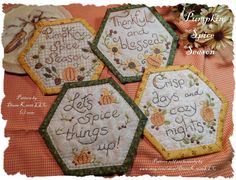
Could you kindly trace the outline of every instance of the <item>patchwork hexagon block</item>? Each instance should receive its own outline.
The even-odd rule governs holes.
[[[89,80],[94,80],[98,79],[104,65],[93,53],[90,48],[89,44],[94,38],[94,31],[84,19],[65,19],[63,20],[41,22],[37,24],[37,28],[33,36],[25,49],[21,54],[19,58],[20,63],[25,70],[39,87],[44,94],[56,94],[60,92],[62,85],[66,82]]]
[[[154,7],[150,8],[143,5],[128,5],[115,8],[108,9],[100,28],[92,45],[92,49],[117,77],[122,83],[140,81],[146,67],[160,67],[172,64],[177,44],[177,36],[168,24],[157,12]]]
[[[172,159],[177,159],[202,155],[220,151],[222,147],[222,135],[224,118],[226,111],[227,103],[225,99],[212,83],[199,71],[194,67],[190,65],[183,66],[170,66],[166,68],[154,69],[148,69],[145,73],[135,100],[141,109],[148,118],[148,121],[145,127],[144,134],[150,141],[167,160]]]
[[[138,107],[118,85],[113,79],[105,79],[104,80],[90,81],[64,84],[63,88],[55,102],[52,106],[40,128],[40,132],[53,155],[65,174],[82,176],[92,174],[92,175],[119,174],[125,173],[132,164],[140,138],[144,128],[147,118]]]

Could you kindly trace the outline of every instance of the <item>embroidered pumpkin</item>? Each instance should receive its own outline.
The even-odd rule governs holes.
[[[76,70],[72,67],[68,67],[64,69],[63,74],[63,79],[66,81],[72,81],[77,80],[77,74]]]
[[[103,91],[99,100],[99,104],[101,105],[105,105],[109,104],[116,103],[116,101],[115,97],[111,95],[108,89],[103,89]]]
[[[73,163],[76,165],[79,165],[91,163],[93,161],[93,157],[90,151],[88,150],[81,150],[80,153],[75,155],[72,162]]]
[[[213,110],[209,105],[205,104],[204,104],[200,112],[201,115],[204,121],[208,122],[212,122],[214,119],[214,114]]]
[[[152,114],[151,119],[152,124],[155,126],[159,127],[164,124],[165,120],[164,114],[161,112],[154,112],[156,113]]]
[[[163,62],[162,57],[161,55],[151,54],[153,55],[149,55],[146,60],[147,61],[147,65],[150,67],[160,67],[162,63]]]

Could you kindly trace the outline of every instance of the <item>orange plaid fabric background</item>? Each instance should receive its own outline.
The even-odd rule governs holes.
[[[2,109],[3,119],[7,120],[7,124],[5,130],[5,135],[10,138],[9,146],[6,150],[4,156],[4,165],[5,171],[9,174],[14,174],[19,172],[28,176],[40,176],[63,175],[62,171],[57,164],[38,131],[40,125],[55,99],[57,96],[43,96],[39,89],[29,76],[22,76],[5,73],[4,82],[4,89],[5,97],[2,104]],[[157,176],[163,175],[174,176],[217,177],[215,176],[233,177],[233,171],[231,166],[233,155],[233,150],[231,145],[229,139],[233,131],[232,106],[234,89],[233,66],[232,62],[225,63],[218,52],[215,56],[205,57],[202,55],[186,55],[185,50],[178,48],[174,60],[174,65],[187,64],[192,64],[204,73],[216,86],[226,98],[229,104],[225,120],[223,135],[223,151],[208,155],[181,160],[173,161],[165,161],[160,154],[145,137],[141,139],[133,165],[126,176],[135,176],[147,174]],[[63,6],[72,13],[72,17],[80,17],[86,19],[93,28],[97,31],[106,11],[107,7],[117,6],[116,5],[99,7],[91,5],[85,6],[78,4]],[[14,107],[10,107],[9,103],[15,104],[21,100],[16,98],[20,95],[30,97],[35,96],[38,102],[45,103],[46,107],[33,109],[34,115],[19,115],[20,108]],[[172,18],[165,14],[167,6],[162,8],[157,7],[157,9],[166,20],[171,21],[180,29],[184,31],[192,26],[191,22],[175,22]],[[134,99],[139,83],[129,83],[120,86]],[[104,69],[100,78],[113,77],[119,84],[119,82],[106,67]],[[232,48],[227,47],[224,51],[228,54],[232,54]],[[29,104],[33,102],[32,100],[24,100]],[[6,4],[5,9],[10,8]]]

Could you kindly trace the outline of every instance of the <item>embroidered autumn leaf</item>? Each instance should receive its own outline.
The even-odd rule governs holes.
[[[169,37],[166,37],[161,34],[159,35],[161,40],[166,42],[168,38]]]
[[[53,65],[51,68],[53,72],[57,73],[57,71],[55,67]]]
[[[189,87],[195,86],[193,85],[199,86],[198,78],[194,78],[192,74],[188,74],[189,82]]]
[[[82,48],[81,50],[86,53],[92,53],[92,51],[88,48]]]
[[[45,67],[45,69],[48,73],[52,73],[51,69],[47,67]]]
[[[198,137],[195,139],[199,141],[202,140],[203,138],[203,136],[202,135]]]
[[[32,58],[34,59],[38,59],[40,57],[37,55],[33,55]]]
[[[149,116],[150,114],[148,110],[146,108],[144,111],[145,116]]]
[[[46,73],[42,74],[47,78],[52,78],[52,75]]]
[[[183,141],[184,144],[189,144],[190,143],[188,139],[184,138]]]
[[[166,121],[165,119],[164,124],[167,125],[171,124],[171,122],[167,120]]]

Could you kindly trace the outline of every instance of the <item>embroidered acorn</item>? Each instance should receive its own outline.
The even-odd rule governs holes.
[[[55,85],[60,85],[61,83],[61,78],[56,78],[54,79]]]
[[[214,120],[214,114],[213,110],[208,103],[204,103],[202,108],[200,112],[201,115],[204,121],[209,122],[215,121]]]
[[[78,75],[77,78],[78,81],[82,81],[84,78],[84,76]]]
[[[82,149],[79,154],[75,154],[72,162],[73,164],[78,165],[87,164],[92,162],[94,158],[92,154],[89,150],[85,149]]]
[[[98,103],[101,105],[105,105],[109,104],[116,103],[116,98],[115,97],[111,95],[110,91],[108,89],[104,88],[102,92],[101,96]]]
[[[43,65],[41,63],[37,63],[35,66],[35,69],[40,69]]]
[[[148,66],[151,67],[160,67],[163,61],[162,56],[158,54],[151,54],[153,55],[149,55],[146,60]]]
[[[63,79],[66,81],[73,81],[77,80],[77,74],[76,70],[72,67],[68,67],[64,69],[63,74]]]

